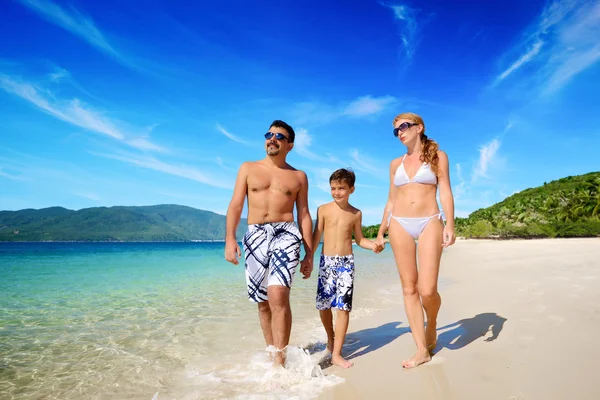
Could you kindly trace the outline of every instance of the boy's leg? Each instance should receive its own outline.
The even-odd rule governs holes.
[[[332,363],[339,366],[343,368],[347,368],[352,367],[353,363],[347,360],[342,357],[341,353],[348,327],[349,323],[349,316],[350,312],[348,311],[337,309],[336,316],[335,331],[334,348],[332,354]]]
[[[334,347],[334,336],[335,338],[333,323],[333,317],[331,309],[324,310],[319,310],[321,320],[327,335],[327,350],[333,353]]]

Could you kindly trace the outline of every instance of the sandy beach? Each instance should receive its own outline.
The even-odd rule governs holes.
[[[440,278],[447,282],[440,290],[443,303],[438,323],[438,342],[432,362],[412,370],[402,370],[401,361],[412,356],[415,350],[401,298],[395,307],[360,319],[351,320],[344,354],[356,364],[347,371],[335,366],[324,369],[325,373],[343,377],[345,382],[323,392],[319,399],[520,399],[599,399],[600,348],[596,340],[600,327],[600,239],[563,239],[498,241],[488,240],[461,240],[444,252]]]

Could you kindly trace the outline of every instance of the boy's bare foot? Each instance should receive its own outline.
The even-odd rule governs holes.
[[[339,355],[333,355],[331,360],[332,364],[336,365],[343,368],[349,368],[353,366],[353,363],[345,359]]]
[[[403,368],[409,369],[431,361],[431,357],[428,351],[426,349],[423,351],[417,351],[417,353],[414,357],[409,360],[404,360],[402,363]]]

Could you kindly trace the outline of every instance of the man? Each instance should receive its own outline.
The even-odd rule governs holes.
[[[294,146],[295,133],[291,126],[280,120],[274,120],[265,136],[266,157],[259,161],[243,163],[240,167],[234,189],[233,196],[227,211],[225,255],[226,260],[237,265],[241,252],[235,236],[247,194],[248,198],[248,230],[243,239],[243,244],[246,262],[246,277],[249,300],[257,302],[260,323],[267,346],[274,346],[276,350],[273,364],[283,366],[285,359],[285,349],[289,342],[292,320],[289,300],[291,286],[300,256],[300,243],[303,242],[306,254],[301,263],[300,271],[306,279],[310,277],[313,268],[312,223],[308,205],[308,181],[305,173],[294,168],[286,162],[287,155]],[[293,209],[295,203],[297,211],[298,225],[294,222]]]

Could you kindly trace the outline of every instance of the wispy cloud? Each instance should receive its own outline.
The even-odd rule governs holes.
[[[600,60],[600,1],[555,0],[549,4],[545,8],[529,30],[525,32],[523,41],[512,51],[520,55],[496,78],[495,83],[509,80],[526,64],[531,64],[530,68],[537,70],[532,80],[530,73],[526,81],[538,85],[538,91],[545,94],[549,94],[558,91],[575,76],[589,68]]]
[[[3,167],[0,166],[0,177],[6,178],[11,180],[22,181],[26,179],[24,177],[20,175],[16,175],[12,173],[6,172]]]
[[[472,182],[475,182],[478,178],[487,176],[487,171],[490,165],[495,159],[499,148],[501,144],[500,140],[494,139],[488,143],[481,147],[479,151],[479,158],[474,169],[472,176]]]
[[[502,73],[501,73],[497,79],[498,82],[504,79],[523,65],[533,59],[540,51],[544,43],[544,42],[540,40],[533,44],[533,45],[528,52],[524,54],[507,69]]]
[[[73,194],[79,197],[80,197],[97,202],[101,201],[101,199],[99,195],[95,193],[91,192],[74,192]]]
[[[349,153],[353,161],[352,166],[357,170],[369,173],[378,177],[387,177],[388,176],[386,171],[380,168],[376,167],[377,164],[378,163],[361,153],[356,148]]]
[[[356,117],[362,117],[379,114],[388,107],[397,102],[396,98],[389,96],[385,96],[377,98],[370,96],[363,96],[351,102],[344,110],[342,114],[345,116]]]
[[[217,188],[232,189],[234,181],[217,176],[215,176],[209,172],[202,171],[190,166],[182,165],[177,165],[164,162],[153,157],[128,154],[113,154],[99,153],[90,151],[89,153],[97,156],[116,160],[133,165],[152,170],[196,181]]]
[[[292,117],[297,123],[302,124],[310,123],[315,124],[328,124],[339,118],[363,118],[377,115],[398,103],[398,99],[392,96],[385,96],[377,97],[370,95],[362,96],[350,101],[337,104],[329,104],[321,102],[305,102],[297,103],[293,109],[292,113]]]
[[[49,0],[16,0],[33,11],[46,20],[60,27],[81,38],[99,50],[112,57],[123,65],[133,68],[137,68],[130,59],[126,57],[114,47],[96,25],[91,18],[72,7],[68,10]]]
[[[54,96],[50,91],[35,84],[4,75],[0,75],[0,89],[17,96],[37,107],[42,111],[60,120],[99,134],[110,137],[132,147],[142,150],[168,151],[162,147],[151,142],[145,137],[126,132],[124,128],[119,127],[118,123],[108,118],[101,112],[94,109],[76,98],[68,99],[60,99]]]
[[[241,139],[237,136],[233,134],[226,130],[223,126],[218,123],[217,123],[216,127],[218,131],[233,141],[244,144],[249,144],[249,143]]]
[[[417,15],[419,10],[411,8],[405,5],[400,4],[394,5],[388,5],[381,3],[383,5],[393,10],[395,22],[397,20],[398,30],[402,44],[403,52],[409,62],[413,57],[419,42],[417,19]]]

